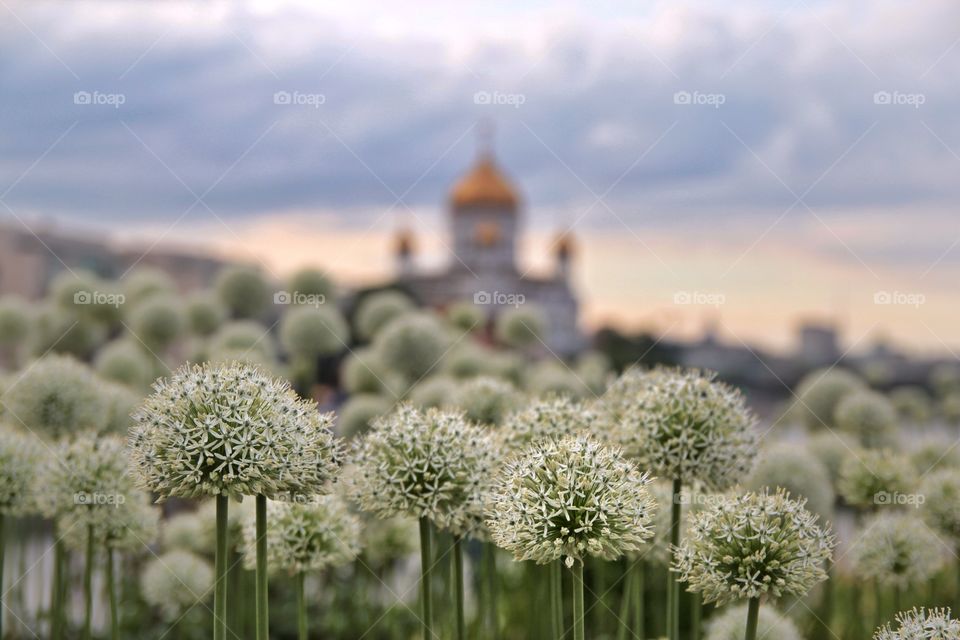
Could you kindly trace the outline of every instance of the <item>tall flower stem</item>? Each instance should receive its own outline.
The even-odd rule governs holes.
[[[267,564],[267,527],[266,496],[257,494],[256,499],[256,614],[256,640],[268,640],[269,629],[268,612],[268,587]]]
[[[295,577],[296,587],[296,591],[298,630],[298,640],[308,640],[307,609],[305,595],[304,591],[305,575],[304,571],[299,571]]]
[[[646,638],[645,631],[645,617],[644,602],[645,580],[645,565],[643,559],[633,564],[630,570],[633,580],[632,603],[633,610],[634,634],[641,639]]]
[[[756,640],[759,615],[760,602],[759,597],[754,597],[749,600],[748,609],[747,623],[746,627],[745,640]]]
[[[54,533],[54,559],[50,614],[51,634],[52,640],[62,640],[64,635],[63,624],[63,599],[64,572],[66,561],[65,547],[55,528]]]
[[[633,600],[633,595],[635,588],[635,577],[631,567],[628,566],[624,582],[624,587],[618,621],[616,640],[626,640],[628,631],[630,629],[631,611]]]
[[[229,497],[219,494],[216,498],[216,543],[215,566],[214,615],[214,640],[227,640],[226,618],[227,614],[227,584],[226,575],[227,571],[228,521]]]
[[[691,631],[690,636],[691,640],[700,640],[701,636],[701,625],[703,604],[699,593],[693,593],[691,601],[691,613],[690,617]]]
[[[432,634],[432,592],[430,580],[430,569],[432,561],[431,526],[429,520],[425,517],[421,517],[419,521],[421,552],[421,582],[420,586],[422,629],[423,640],[431,640]]]
[[[562,596],[562,571],[561,560],[555,560],[549,564],[550,598],[551,624],[552,636],[555,640],[561,638],[564,630]]]
[[[93,525],[88,525],[83,585],[84,593],[84,618],[82,636],[83,640],[89,640],[91,637],[91,629],[93,606],[93,590],[92,585],[93,567],[95,555],[95,538]]]
[[[668,573],[667,610],[667,629],[669,640],[679,640],[680,583],[672,573]],[[680,496],[682,488],[682,482],[680,478],[674,478],[672,492],[670,540],[673,548],[680,545],[681,521],[682,514]]]
[[[120,640],[119,627],[119,614],[117,598],[117,593],[115,581],[114,551],[109,546],[105,548],[106,562],[105,566],[106,578],[106,588],[108,593],[108,597],[110,617],[110,634],[111,640]]]
[[[456,616],[456,636],[457,640],[466,640],[466,635],[464,611],[464,583],[463,560],[462,538],[458,535],[454,535],[453,542],[453,551],[454,593]]]
[[[499,629],[497,601],[498,596],[496,566],[496,546],[489,542],[484,542],[482,547],[481,558],[486,587],[487,603],[486,609],[489,638],[495,640],[499,640]]]
[[[583,575],[584,562],[577,560],[572,568],[573,576],[572,582],[573,594],[574,640],[585,640],[584,588]]]

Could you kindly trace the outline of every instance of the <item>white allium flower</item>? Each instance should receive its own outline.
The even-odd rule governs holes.
[[[417,520],[409,517],[395,517],[384,519],[368,517],[364,521],[362,527],[362,555],[366,562],[374,567],[382,567],[392,562],[405,558],[419,549],[419,529]]]
[[[582,434],[537,443],[507,462],[501,470],[488,501],[487,523],[496,544],[512,553],[516,560],[532,560],[541,565],[563,557],[568,567],[590,555],[612,560],[628,552],[640,550],[645,541],[653,535],[652,523],[656,506],[647,488],[650,479],[630,461],[624,458],[618,448],[604,445]]]
[[[139,405],[143,397],[143,393],[136,393],[129,388],[116,383],[104,382],[100,388],[106,405],[102,433],[117,433],[126,434],[133,423],[132,415]]]
[[[413,382],[417,381],[438,367],[451,341],[446,328],[434,316],[424,313],[409,313],[394,319],[378,332],[373,344],[385,364],[391,369],[400,373],[407,379]]]
[[[745,488],[751,490],[759,490],[765,487],[774,490],[779,487],[785,489],[793,496],[805,498],[807,508],[825,520],[833,515],[836,497],[827,470],[818,459],[806,450],[791,443],[778,443],[763,450],[755,467],[744,483]]]
[[[250,320],[241,320],[227,323],[222,326],[212,335],[209,345],[210,354],[235,353],[247,353],[252,354],[260,361],[273,362],[276,358],[277,348],[268,328],[257,322]]]
[[[411,299],[407,296],[397,291],[383,291],[366,296],[359,304],[356,311],[354,321],[357,335],[366,340],[371,340],[384,328],[396,318],[414,311],[415,307]]]
[[[288,354],[297,358],[312,360],[319,356],[337,354],[346,348],[350,338],[347,323],[335,308],[303,306],[290,309],[282,318],[279,331],[281,343]]]
[[[268,501],[267,510],[270,526],[267,531],[267,563],[270,571],[296,573],[322,570],[329,567],[337,567],[350,562],[360,553],[361,525],[359,519],[349,511],[346,504],[339,495],[332,494],[302,501]],[[248,518],[244,526],[244,560],[248,570],[256,567],[256,527],[255,518]]]
[[[901,612],[896,615],[894,625],[888,624],[876,630],[872,640],[960,640],[960,621],[952,619],[950,615],[950,609],[914,609],[910,611]]]
[[[188,327],[193,334],[200,336],[208,336],[214,333],[226,319],[228,312],[213,292],[205,291],[193,294],[187,298],[184,310]]]
[[[425,379],[412,388],[409,395],[410,404],[424,409],[443,406],[448,404],[457,391],[459,384],[456,380],[443,375],[435,375]]]
[[[485,376],[481,376],[462,383],[454,393],[448,404],[463,410],[470,421],[484,425],[500,425],[508,414],[519,406],[521,402],[521,397],[511,384],[499,379]]]
[[[823,565],[830,560],[835,542],[827,527],[820,526],[818,517],[806,509],[804,500],[793,500],[783,489],[771,494],[765,492],[751,493],[719,500],[693,517],[687,536],[675,553],[674,568],[680,575],[679,579],[688,584],[688,590],[701,593],[704,602],[716,602],[721,605],[731,601],[766,596],[778,598],[786,593],[801,597],[814,586],[828,577]]]
[[[887,501],[896,494],[908,494],[914,491],[917,481],[917,475],[907,456],[887,450],[861,450],[850,454],[842,465],[838,482],[839,493],[849,505],[862,508],[871,508],[879,504],[891,504]]]
[[[894,389],[890,392],[889,397],[901,419],[912,425],[920,425],[928,422],[933,412],[931,398],[924,388],[916,385],[905,385]]]
[[[290,277],[288,284],[290,292],[298,294],[297,299],[292,301],[299,304],[298,300],[308,297],[312,300],[322,300],[325,304],[333,303],[337,292],[334,284],[323,270],[307,267],[299,270]]]
[[[9,515],[18,516],[30,514],[36,507],[33,496],[36,473],[43,455],[42,444],[33,436],[4,425],[0,429],[0,515]]]
[[[386,394],[396,398],[404,392],[405,382],[397,373],[390,370],[376,351],[368,347],[355,350],[346,356],[341,367],[341,384],[344,389],[351,394],[369,393],[378,394]]]
[[[818,369],[808,374],[799,382],[796,392],[797,400],[792,409],[808,428],[815,430],[833,427],[834,413],[839,402],[848,394],[866,388],[863,380],[852,372],[837,367],[826,369]]]
[[[428,518],[440,527],[459,535],[470,533],[483,506],[486,489],[494,468],[496,455],[491,437],[480,427],[468,423],[461,413],[432,409],[424,411],[403,404],[393,413],[376,421],[364,438],[355,445],[353,460],[357,467],[351,470],[351,493],[362,509],[383,518],[401,515]]]
[[[502,428],[498,431],[508,452],[522,449],[533,443],[551,438],[558,438],[583,432],[589,432],[597,418],[595,411],[583,404],[566,396],[552,396],[536,401],[511,414],[504,420]]]
[[[32,311],[28,302],[18,296],[6,295],[0,298],[0,345],[7,346],[17,345],[23,342],[29,334],[31,329]]]
[[[584,397],[588,392],[586,384],[567,366],[560,361],[545,360],[532,365],[525,375],[524,386],[527,391],[536,396],[543,396],[553,394],[574,397]]]
[[[465,332],[482,330],[485,326],[486,322],[486,313],[471,302],[460,302],[449,306],[446,311],[446,319],[452,326],[460,332]]]
[[[637,459],[639,466],[666,478],[681,479],[685,484],[698,479],[711,489],[723,490],[738,482],[750,471],[756,451],[756,436],[753,429],[754,419],[741,394],[736,390],[715,380],[715,374],[689,370],[660,368],[645,374],[629,371],[613,385],[598,407],[605,412],[610,432],[623,445],[627,455]]]
[[[866,448],[878,448],[894,445],[897,435],[897,413],[892,403],[879,393],[867,390],[853,391],[840,400],[834,412],[834,422],[839,429],[853,436]]]
[[[168,550],[181,549],[204,556],[210,553],[210,549],[215,547],[208,546],[207,533],[209,525],[196,511],[186,511],[174,515],[163,521],[161,528],[161,541],[164,549]],[[228,516],[233,514],[228,512]]]
[[[149,297],[138,304],[131,311],[128,323],[129,330],[135,337],[153,351],[161,352],[167,349],[182,332],[185,326],[184,314],[177,298],[158,294]]]
[[[746,604],[725,607],[714,615],[707,623],[705,640],[741,640],[745,637],[748,608]],[[803,636],[793,621],[770,606],[762,606],[759,610],[757,637],[761,639],[772,640],[803,640]]]
[[[152,504],[150,497],[145,493],[129,488],[116,503],[104,505],[95,505],[86,510],[80,509],[68,511],[58,519],[58,533],[62,535],[69,548],[76,550],[83,550],[88,542],[89,526],[93,526],[93,536],[98,545],[114,549],[132,551],[145,551],[158,538],[160,509]]]
[[[107,335],[103,326],[84,316],[76,314],[74,310],[66,310],[50,306],[42,306],[37,313],[30,349],[33,354],[41,357],[50,354],[62,354],[80,358],[87,358],[101,345]]]
[[[496,317],[495,331],[497,339],[504,344],[517,348],[527,347],[541,344],[543,337],[546,333],[548,322],[543,312],[538,308],[530,304],[523,308],[506,309]]]
[[[132,489],[132,484],[127,474],[127,459],[125,441],[119,436],[98,436],[92,433],[84,433],[76,436],[64,438],[54,446],[52,453],[45,457],[44,464],[35,490],[40,511],[44,516],[59,520],[70,516],[72,523],[83,529],[88,525],[98,526],[113,513],[119,503],[125,501]]]
[[[910,461],[921,478],[931,472],[946,469],[960,469],[960,448],[954,447],[954,440],[944,434],[930,434],[911,439],[908,446]]]
[[[440,373],[448,375],[460,380],[464,380],[489,373],[491,368],[489,364],[490,358],[493,352],[489,349],[480,346],[472,341],[466,341],[458,344],[450,349],[443,359],[440,368]]]
[[[376,394],[363,393],[351,396],[338,410],[337,423],[337,432],[341,437],[351,438],[361,435],[367,431],[375,420],[390,413],[395,403],[391,398]]]
[[[926,580],[943,566],[945,559],[943,544],[931,530],[912,514],[886,512],[875,516],[865,522],[863,534],[858,537],[851,554],[853,571],[860,578],[876,580],[883,584],[902,588]]]
[[[159,609],[164,618],[170,622],[176,621],[186,611],[206,601],[212,594],[214,583],[214,571],[209,562],[194,554],[183,550],[173,550],[153,559],[145,566],[140,581],[142,595],[148,604]]]
[[[812,434],[807,440],[806,445],[810,453],[816,457],[827,470],[832,486],[836,487],[843,463],[851,453],[859,449],[858,443],[845,434],[834,431],[824,431]]]
[[[37,433],[55,439],[67,434],[90,430],[102,430],[107,404],[94,374],[89,368],[70,357],[49,355],[28,366],[4,397],[5,408],[10,419]]]
[[[672,558],[670,533],[672,525],[671,518],[671,505],[673,501],[672,486],[671,481],[658,479],[651,483],[649,489],[652,496],[658,506],[651,526],[654,534],[639,551],[626,554],[632,560],[642,560],[663,566],[669,566]],[[692,516],[702,510],[714,500],[722,499],[721,494],[702,493],[697,486],[683,489],[678,500],[684,506],[681,526],[683,532],[688,532]]]
[[[226,268],[218,274],[216,281],[216,290],[221,301],[226,307],[232,316],[236,318],[250,318],[258,316],[265,311],[271,300],[271,289],[259,271],[254,268],[246,266],[236,266]]]
[[[182,367],[169,378],[157,381],[152,394],[134,416],[135,423],[130,436],[130,459],[140,486],[163,497],[179,497],[263,495],[272,497],[288,493],[314,494],[321,491],[338,470],[339,446],[331,432],[332,414],[320,414],[314,403],[300,399],[286,381],[269,377],[256,368],[238,364]]]
[[[934,472],[923,478],[919,490],[920,495],[924,495],[924,501],[920,508],[924,519],[938,531],[948,536],[956,545],[960,545],[960,469],[945,469]]]
[[[98,375],[103,378],[139,389],[148,387],[155,378],[154,373],[154,364],[144,348],[131,339],[121,338],[106,344],[97,354],[94,361],[94,367]]]
[[[177,291],[176,284],[167,273],[158,269],[147,267],[138,267],[122,280],[123,290],[125,297],[125,303],[136,305],[154,295],[175,295]]]
[[[576,359],[575,370],[578,378],[583,381],[592,395],[602,395],[611,381],[611,364],[606,355],[596,351],[586,351]]]
[[[940,412],[946,422],[951,425],[955,425],[960,424],[960,391],[950,391],[941,398],[940,405]]]

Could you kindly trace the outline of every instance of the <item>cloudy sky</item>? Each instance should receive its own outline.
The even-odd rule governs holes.
[[[401,224],[417,230],[422,262],[432,266],[445,260],[444,211],[447,189],[475,156],[479,132],[493,122],[496,154],[525,196],[525,264],[547,270],[554,233],[569,226],[579,239],[577,282],[590,326],[609,322],[681,336],[695,334],[708,319],[718,319],[727,340],[788,346],[793,325],[805,317],[839,321],[847,344],[860,349],[881,335],[909,348],[959,351],[960,121],[960,4],[952,0],[645,2],[612,0],[479,2],[207,2],[92,0],[73,2],[0,0],[0,216],[17,227],[48,221],[141,242],[191,243],[258,260],[278,275],[306,262],[320,264],[351,283],[387,274],[391,232]],[[722,304],[676,305],[677,292],[701,293]],[[875,304],[878,292],[912,304]]]

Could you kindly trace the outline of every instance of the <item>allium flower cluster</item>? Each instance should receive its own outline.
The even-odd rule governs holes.
[[[873,640],[960,640],[960,621],[951,618],[949,609],[914,609],[910,611],[901,612],[896,615],[894,625],[887,624],[877,630],[873,636]]]
[[[891,445],[896,441],[897,431],[897,414],[893,404],[882,395],[872,391],[864,390],[850,393],[840,400],[834,412],[834,422],[838,428],[857,438],[862,446],[868,448],[878,448]]]
[[[521,410],[509,415],[504,421],[503,427],[499,432],[508,451],[520,450],[530,444],[546,439],[566,436],[589,431],[598,417],[593,410],[577,401],[565,396],[552,396],[545,399],[536,401]]]
[[[356,466],[350,474],[352,495],[364,510],[383,518],[399,515],[428,518],[440,527],[461,535],[470,532],[483,508],[486,489],[496,462],[496,454],[492,439],[483,428],[469,423],[461,413],[430,409],[425,412],[408,405],[402,405],[393,413],[374,422],[373,428],[356,446],[353,459]]]
[[[0,515],[10,515],[17,516],[29,514],[35,507],[32,492],[38,464],[41,459],[40,445],[36,438],[5,426],[0,429]]]
[[[100,392],[100,387],[90,369],[71,357],[48,355],[29,366],[4,398],[5,408],[16,422],[21,422],[29,429],[52,439],[81,431],[102,429],[105,410],[105,401]]]
[[[112,504],[92,506],[87,509],[70,510],[57,521],[65,541],[70,548],[80,550],[85,547],[90,533],[89,526],[93,527],[92,535],[98,544],[112,549],[136,551],[148,549],[150,545],[156,541],[159,531],[160,509],[152,504],[149,495],[136,490],[123,494],[122,500],[118,500]]]
[[[452,399],[452,404],[465,412],[467,419],[478,424],[489,425],[500,425],[509,413],[518,407],[521,401],[520,395],[510,383],[493,377],[481,376],[463,383],[458,387]]]
[[[92,433],[86,433],[65,439],[58,443],[44,465],[36,493],[40,511],[44,516],[60,520],[69,518],[70,522],[84,528],[88,525],[99,527],[114,513],[118,503],[125,502],[132,486],[127,471],[127,454],[124,440],[117,436],[105,436],[99,437]]]
[[[802,448],[786,443],[779,443],[765,449],[760,455],[758,463],[744,484],[746,489],[753,490],[783,488],[795,496],[805,498],[807,508],[814,513],[826,519],[833,514],[836,497],[827,470],[815,456]]]
[[[745,635],[748,610],[745,604],[725,608],[709,621],[705,636],[706,640],[743,640]],[[803,640],[803,636],[793,621],[772,607],[760,607],[757,631],[757,637],[772,640]]]
[[[339,495],[331,494],[301,501],[268,501],[267,509],[270,526],[267,531],[267,563],[270,571],[283,571],[292,574],[315,571],[350,563],[360,552],[361,526],[359,519],[349,511],[346,504]],[[246,566],[253,570],[256,565],[256,533],[255,518],[248,518],[244,525],[244,557]]]
[[[211,595],[214,582],[214,571],[208,562],[195,554],[182,550],[175,550],[166,553],[150,561],[145,567],[140,580],[141,591],[145,601],[158,609],[167,621],[175,621],[187,610],[204,601]]]
[[[313,403],[300,399],[286,381],[269,377],[254,367],[234,363],[229,365],[207,365],[181,368],[168,379],[159,380],[154,386],[154,392],[134,415],[135,424],[130,435],[130,459],[140,486],[165,498],[171,496],[188,498],[219,495],[262,495],[273,497],[289,493],[309,495],[321,492],[339,468],[340,450],[331,430],[332,414],[320,414]]]
[[[796,390],[797,401],[792,409],[809,429],[815,430],[832,427],[836,408],[842,399],[849,394],[864,389],[865,385],[860,377],[846,369],[832,368],[816,370],[806,375],[799,383]]]
[[[895,494],[907,494],[913,491],[917,482],[917,475],[909,459],[903,455],[896,454],[888,450],[862,450],[850,454],[841,467],[838,483],[839,492],[847,503],[856,507],[866,508],[881,504]]]
[[[582,434],[537,443],[507,462],[499,474],[488,503],[487,523],[496,544],[512,553],[516,560],[532,560],[541,565],[563,557],[568,567],[590,555],[612,560],[630,551],[638,551],[653,534],[652,526],[656,505],[648,490],[649,477],[623,456],[618,448],[606,446]]]
[[[883,513],[866,522],[864,532],[852,549],[852,565],[857,576],[878,581],[882,584],[904,587],[922,581],[937,572],[945,560],[941,543],[931,530],[911,514]]]
[[[949,536],[956,543],[960,544],[960,470],[948,469],[935,472],[924,478],[919,491],[925,498],[921,511],[925,520],[937,530]]]
[[[716,602],[721,605],[733,600],[767,596],[778,597],[787,594],[803,596],[817,583],[828,578],[823,566],[831,557],[835,541],[828,529],[819,525],[818,518],[805,508],[805,500],[792,500],[784,490],[771,494],[766,492],[750,493],[720,500],[694,517],[687,536],[675,555],[674,568],[691,591],[700,592],[705,602]]]
[[[611,433],[622,443],[627,454],[637,459],[640,466],[662,477],[681,479],[685,482],[699,480],[713,490],[723,490],[738,482],[750,471],[756,451],[756,437],[753,430],[754,419],[739,392],[715,380],[715,374],[696,371],[661,368],[643,375],[631,373],[623,380],[616,383],[611,391],[613,402]]]

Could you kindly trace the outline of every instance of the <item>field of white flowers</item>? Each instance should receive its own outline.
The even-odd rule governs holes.
[[[960,640],[960,626],[948,609],[960,600],[960,452],[952,426],[960,420],[960,370],[938,370],[928,386],[880,393],[858,374],[838,367],[812,372],[800,383],[779,418],[758,420],[741,393],[704,371],[659,367],[611,371],[604,357],[591,351],[564,363],[540,341],[549,320],[530,307],[509,308],[492,323],[472,303],[429,312],[398,290],[344,297],[319,271],[302,270],[285,283],[272,283],[250,268],[225,269],[210,291],[183,296],[162,273],[143,269],[118,282],[64,271],[42,303],[0,298],[0,359],[3,365],[0,440],[0,544],[3,638],[182,640],[229,639],[554,640],[558,639],[783,640]]]

